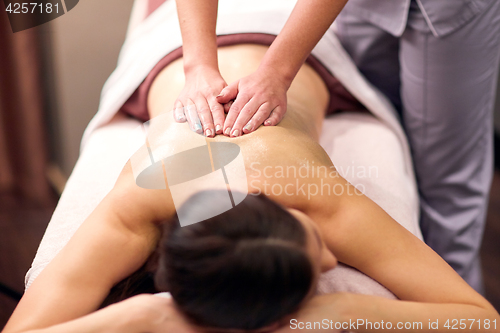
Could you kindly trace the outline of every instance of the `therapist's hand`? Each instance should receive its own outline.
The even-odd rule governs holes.
[[[222,134],[223,125],[225,116],[223,106],[217,101],[216,97],[220,92],[227,85],[217,69],[206,67],[201,67],[194,70],[190,70],[190,74],[186,74],[186,80],[185,85],[174,105],[174,119],[178,122],[183,122],[188,121],[191,130],[209,137],[213,137],[215,133]]]
[[[286,111],[287,100],[286,93],[289,87],[289,83],[284,80],[275,72],[271,69],[259,69],[256,72],[232,83],[223,89],[217,99],[219,103],[227,105],[230,101],[234,100],[229,109],[223,128],[225,135],[235,137],[252,132],[263,124],[267,126],[276,125],[282,120]]]

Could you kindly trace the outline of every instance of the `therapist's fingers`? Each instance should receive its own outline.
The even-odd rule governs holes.
[[[262,125],[264,121],[268,118],[272,111],[272,107],[270,103],[266,102],[267,103],[262,104],[254,115],[247,123],[243,128],[243,132],[246,134],[252,132]]]
[[[175,121],[181,123],[186,122],[186,117],[184,113],[184,107],[181,101],[179,100],[178,100],[174,103],[173,116]]]
[[[222,89],[220,93],[216,98],[217,102],[221,103],[219,104],[224,104],[236,98],[238,94],[238,90],[239,80],[238,80],[234,82]]]
[[[248,123],[256,113],[262,104],[263,103],[259,101],[255,98],[251,98],[245,105],[239,114],[232,127],[231,136],[238,136],[243,134],[243,127],[249,124]],[[247,127],[247,133],[250,132]]]
[[[205,136],[209,137],[213,137],[215,132],[214,128],[214,124],[211,111],[207,101],[205,98],[200,96],[196,100],[195,102],[199,118],[201,122],[203,132]]]
[[[233,126],[238,117],[240,113],[248,102],[249,102],[250,98],[247,94],[240,93],[236,99],[233,103],[228,112],[224,125],[224,135],[229,136],[236,137],[242,135],[241,128],[237,129],[233,129]]]
[[[224,112],[227,113],[229,112],[230,108],[232,105],[234,101],[230,100],[232,101],[227,102],[229,103],[224,104],[223,109],[224,107]]]
[[[188,99],[187,104],[184,109],[186,118],[191,130],[197,133],[201,134],[203,131],[202,126],[200,120],[198,116],[197,108],[195,104],[192,100]]]
[[[277,106],[271,113],[269,117],[264,121],[264,125],[267,126],[274,126],[280,123],[283,118],[286,112],[286,106]]]
[[[216,101],[215,96],[213,99],[209,99],[208,101],[211,112],[214,127],[215,131],[215,134],[222,134],[223,130],[223,127],[225,119],[224,106],[219,103]]]

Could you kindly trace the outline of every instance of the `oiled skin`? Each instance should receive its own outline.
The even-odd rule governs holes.
[[[250,192],[262,191],[285,206],[313,212],[325,200],[332,200],[326,196],[313,196],[308,199],[304,198],[304,191],[291,191],[290,185],[288,193],[294,192],[293,197],[284,193],[284,188],[288,184],[305,184],[322,181],[317,177],[312,177],[312,168],[307,178],[298,176],[298,169],[307,163],[317,171],[318,166],[324,166],[320,173],[323,183],[328,182],[333,186],[338,183],[349,186],[336,172],[330,159],[318,142],[325,110],[329,99],[327,88],[317,73],[309,65],[304,65],[293,82],[288,93],[288,106],[286,116],[278,126],[261,126],[257,131],[235,138],[219,135],[214,138],[206,138],[207,142],[231,142],[239,145],[244,159]],[[168,65],[157,77],[151,88],[148,99],[148,108],[152,118],[166,112],[170,112],[184,83],[182,58]],[[259,45],[244,44],[219,48],[219,65],[221,73],[227,82],[231,82],[254,71],[257,67],[267,48]],[[189,131],[187,124],[176,124],[172,121],[167,130],[176,133]],[[175,141],[176,134],[171,134],[171,144],[182,144]],[[271,184],[279,184],[274,187],[275,191],[271,191]],[[196,140],[197,134],[191,133],[191,137]],[[279,170],[284,170],[284,174],[279,174]],[[283,191],[282,195],[272,195],[278,193]],[[264,188],[266,180],[269,185]],[[295,174],[291,171],[295,169]]]

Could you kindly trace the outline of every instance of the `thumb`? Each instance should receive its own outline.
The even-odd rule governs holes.
[[[238,93],[238,81],[236,81],[229,85],[224,88],[216,98],[217,98],[217,102],[223,104],[227,103],[230,101],[235,99]]]

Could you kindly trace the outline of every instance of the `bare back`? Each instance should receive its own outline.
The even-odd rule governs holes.
[[[311,197],[311,193],[305,191],[292,191],[291,186],[298,187],[312,183],[328,182],[332,186],[339,182],[345,185],[345,181],[338,176],[330,159],[318,142],[325,111],[329,100],[329,93],[321,77],[309,66],[305,63],[295,78],[287,94],[287,114],[278,126],[261,126],[257,131],[234,138],[219,135],[214,138],[205,138],[206,142],[231,142],[237,144],[240,148],[244,159],[249,188],[249,192],[263,192],[285,206],[301,209],[304,213],[320,206],[314,202],[326,200],[320,196]],[[182,59],[178,59],[162,70],[153,83],[148,98],[148,108],[152,118],[172,110],[175,101],[184,86],[184,76]],[[221,74],[228,83],[250,74],[256,70],[267,49],[264,45],[242,44],[219,48],[218,57]],[[164,141],[166,145],[181,145],[175,138],[181,135],[183,139],[199,140],[200,135],[190,131],[187,124],[174,123],[173,118],[168,128],[170,140]],[[320,175],[314,175],[311,171],[321,169]],[[287,184],[289,192],[285,193],[284,188]],[[307,176],[304,167],[309,169]],[[301,174],[297,173],[302,167]]]

